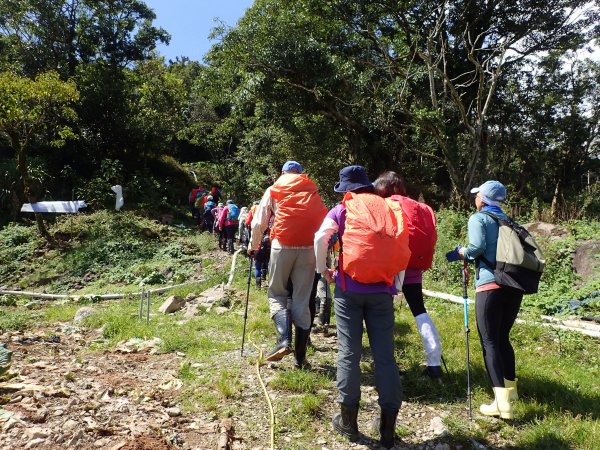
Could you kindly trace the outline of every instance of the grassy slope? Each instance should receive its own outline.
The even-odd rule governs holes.
[[[600,354],[597,340],[569,333],[516,324],[512,335],[516,350],[521,401],[516,405],[516,420],[512,423],[485,419],[475,413],[475,425],[470,432],[466,415],[464,341],[461,306],[428,299],[428,309],[439,328],[449,372],[444,387],[432,386],[421,378],[419,365],[423,362],[422,345],[408,308],[399,306],[397,317],[397,359],[402,370],[406,394],[410,401],[443,409],[449,412],[446,422],[451,432],[448,442],[468,442],[469,436],[495,447],[535,449],[595,449],[600,441]],[[138,301],[133,298],[96,305],[102,313],[89,319],[87,325],[91,327],[103,327],[104,341],[94,344],[100,349],[131,337],[161,337],[163,352],[180,351],[187,353],[179,375],[188,388],[180,400],[186,411],[219,416],[242,416],[248,407],[245,391],[249,378],[253,377],[253,359],[233,360],[228,357],[239,349],[243,323],[242,313],[246,282],[246,261],[241,257],[234,285],[240,293],[232,311],[221,316],[204,312],[199,319],[177,325],[180,315],[154,315],[149,325],[133,319],[137,316]],[[113,285],[103,279],[104,274],[133,274],[137,282],[168,265],[184,274],[204,266],[204,282],[171,292],[185,295],[212,286],[225,279],[225,271],[215,269],[200,256],[215,244],[197,235],[184,234],[132,216],[122,216],[124,230],[107,237],[100,231],[90,232],[87,238],[69,248],[70,267],[59,260],[40,258],[30,240],[18,243],[20,233],[11,232],[17,246],[28,246],[32,249],[25,261],[54,268],[57,274],[46,287],[59,287],[63,282],[59,266],[66,278],[76,279],[67,269],[79,267],[77,261],[87,261],[80,269],[92,274],[89,289],[126,290],[126,278]],[[268,388],[274,398],[278,432],[295,431],[294,448],[314,448],[315,430],[329,429],[327,423],[333,406],[324,393],[335,391],[332,368],[335,364],[335,349],[322,352],[308,352],[314,370],[309,372],[292,370],[285,366],[277,370],[262,368],[268,375]],[[16,300],[17,306],[4,306],[0,315],[0,329],[22,329],[71,319],[79,304],[71,302],[61,305],[50,302],[31,310],[23,308],[28,299],[5,299],[5,304]],[[253,343],[269,347],[273,340],[273,331],[264,294],[252,290],[246,344],[250,349]],[[489,400],[491,393],[483,365],[473,314],[471,314],[471,368],[475,411],[480,403]],[[93,251],[93,246],[119,239],[132,240],[134,249],[152,248],[143,258],[117,258],[119,251],[115,246],[109,269],[105,271]],[[101,216],[82,218],[81,229],[110,229],[114,222]],[[15,262],[12,268],[28,283],[35,279],[36,268],[27,269]],[[367,350],[362,367],[366,383],[372,383],[372,368]],[[264,436],[250,433],[243,437],[248,441],[264,442]],[[152,237],[140,237],[139,229],[148,228],[159,235]],[[261,397],[253,398],[253,408],[266,408]],[[399,422],[399,434],[410,436],[411,431]],[[163,296],[153,299],[153,314],[161,303]],[[136,274],[135,267],[150,268]]]

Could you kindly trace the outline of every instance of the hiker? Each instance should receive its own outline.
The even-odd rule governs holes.
[[[254,212],[256,209],[259,203],[258,201],[254,201],[252,205],[249,210],[245,220],[245,228],[247,236],[247,245],[249,245],[251,230],[251,226],[252,220],[254,216]]]
[[[465,259],[470,262],[475,262],[476,270],[475,284],[476,294],[475,306],[477,327],[482,347],[486,370],[491,381],[495,399],[491,404],[481,404],[480,411],[484,416],[499,416],[510,419],[514,417],[511,401],[518,399],[515,366],[515,353],[510,341],[510,331],[516,319],[522,301],[523,293],[518,290],[498,285],[495,280],[494,271],[499,230],[499,226],[495,219],[484,213],[489,212],[502,219],[508,218],[501,208],[506,199],[506,190],[503,184],[493,179],[470,191],[476,195],[474,200],[477,212],[471,215],[468,221],[468,235],[469,243],[467,247],[459,246],[445,255],[449,262]]]
[[[263,234],[258,250],[254,253],[255,265],[255,280],[257,289],[261,289],[263,286],[266,287],[266,282],[268,271],[269,260],[270,260],[271,243],[269,235],[270,231],[268,227]]]
[[[325,337],[329,336],[329,328],[330,322],[332,301],[331,286],[329,282],[319,273],[317,271],[317,277],[316,298],[315,305],[317,321],[313,327],[312,332],[318,335]],[[326,261],[326,265],[328,269],[332,267],[333,254],[338,243],[337,233],[334,233],[329,243]]]
[[[291,353],[291,325],[293,320],[296,329],[295,350],[295,368],[303,368],[305,363],[306,347],[311,327],[309,301],[315,270],[315,258],[313,248],[313,236],[328,211],[320,198],[316,184],[304,173],[301,165],[294,161],[287,161],[283,166],[281,175],[272,186],[267,189],[255,211],[251,226],[251,240],[247,253],[254,255],[268,226],[270,216],[274,216],[273,225],[270,232],[271,248],[269,266],[268,294],[271,317],[275,324],[278,335],[276,346],[265,358],[269,361],[277,361]],[[287,284],[290,277],[294,286],[291,307],[287,309],[288,297]]]
[[[192,188],[188,196],[188,202],[191,213],[194,220],[197,220],[200,214],[198,209],[196,207],[196,202],[197,198],[201,198],[205,192],[205,188],[200,186],[196,186],[198,187]]]
[[[379,434],[381,445],[388,449],[394,445],[395,423],[401,405],[402,389],[400,377],[394,356],[394,312],[393,297],[401,286],[401,273],[407,266],[409,253],[407,233],[402,229],[402,212],[398,205],[375,194],[364,167],[360,166],[348,166],[341,170],[334,191],[345,194],[342,202],[329,211],[315,237],[315,252],[318,272],[329,282],[335,281],[334,295],[335,313],[338,343],[337,373],[336,378],[340,411],[332,420],[334,429],[354,443],[359,437],[357,419],[361,394],[360,383],[360,361],[362,350],[363,321],[366,327],[374,363],[376,389],[379,395],[380,415],[374,422],[374,427]],[[337,231],[340,243],[340,253],[337,270],[329,269],[326,264],[328,246],[331,238]]]
[[[202,231],[206,231],[212,233],[214,226],[214,217],[211,211],[215,208],[215,204],[211,195],[210,194],[206,196],[206,201],[204,205],[203,216],[203,222]]]
[[[389,197],[401,205],[409,234],[409,247],[411,251],[411,256],[405,274],[402,291],[413,315],[425,349],[427,367],[424,373],[434,380],[441,383],[442,372],[441,367],[441,358],[442,354],[440,338],[437,330],[425,307],[422,289],[423,272],[431,267],[437,237],[435,216],[432,209],[428,205],[408,198],[403,178],[394,171],[387,171],[380,175],[374,184],[376,193],[385,198]]]
[[[242,207],[239,215],[238,222],[239,220],[238,229],[238,242],[240,245],[247,246],[247,242],[246,227],[245,222],[249,213],[248,207]]]
[[[213,214],[214,220],[213,233],[217,235],[218,240],[219,244],[219,249],[226,250],[223,240],[224,238],[224,231],[219,230],[219,225],[221,216],[224,206],[222,202],[219,202],[215,208],[210,212]]]
[[[224,208],[220,215],[219,224],[219,230],[223,232],[227,251],[230,255],[234,253],[234,244],[235,234],[238,228],[240,209],[231,199],[228,199]]]
[[[221,197],[221,193],[218,186],[214,185],[211,188],[210,193],[213,198],[213,201],[218,204]]]

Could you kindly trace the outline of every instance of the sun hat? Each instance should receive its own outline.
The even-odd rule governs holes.
[[[282,170],[282,172],[291,172],[299,174],[301,174],[303,170],[302,165],[295,161],[288,161],[283,165]]]
[[[363,166],[353,165],[355,166],[347,166],[340,170],[339,175],[339,182],[335,184],[334,189],[335,192],[344,193],[344,192],[353,191],[361,188],[372,187],[372,185],[368,178],[366,170]]]
[[[505,202],[506,198],[506,189],[504,185],[498,181],[493,180],[489,180],[484,183],[478,187],[472,188],[470,192],[475,194],[480,192],[482,201],[486,204],[492,206],[500,206],[500,204]]]

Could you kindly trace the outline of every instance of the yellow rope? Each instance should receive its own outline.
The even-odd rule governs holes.
[[[250,340],[248,341],[256,348],[259,353],[259,355],[256,361],[256,366],[255,366],[259,382],[263,390],[269,408],[270,418],[270,448],[275,450],[274,441],[274,429],[275,423],[274,410],[267,390],[260,373],[260,361],[262,361],[263,355],[263,351]]]

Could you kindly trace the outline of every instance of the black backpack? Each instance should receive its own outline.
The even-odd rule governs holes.
[[[271,243],[268,228],[263,235],[259,249],[256,251],[255,258],[257,261],[263,263],[268,261],[270,257]]]

